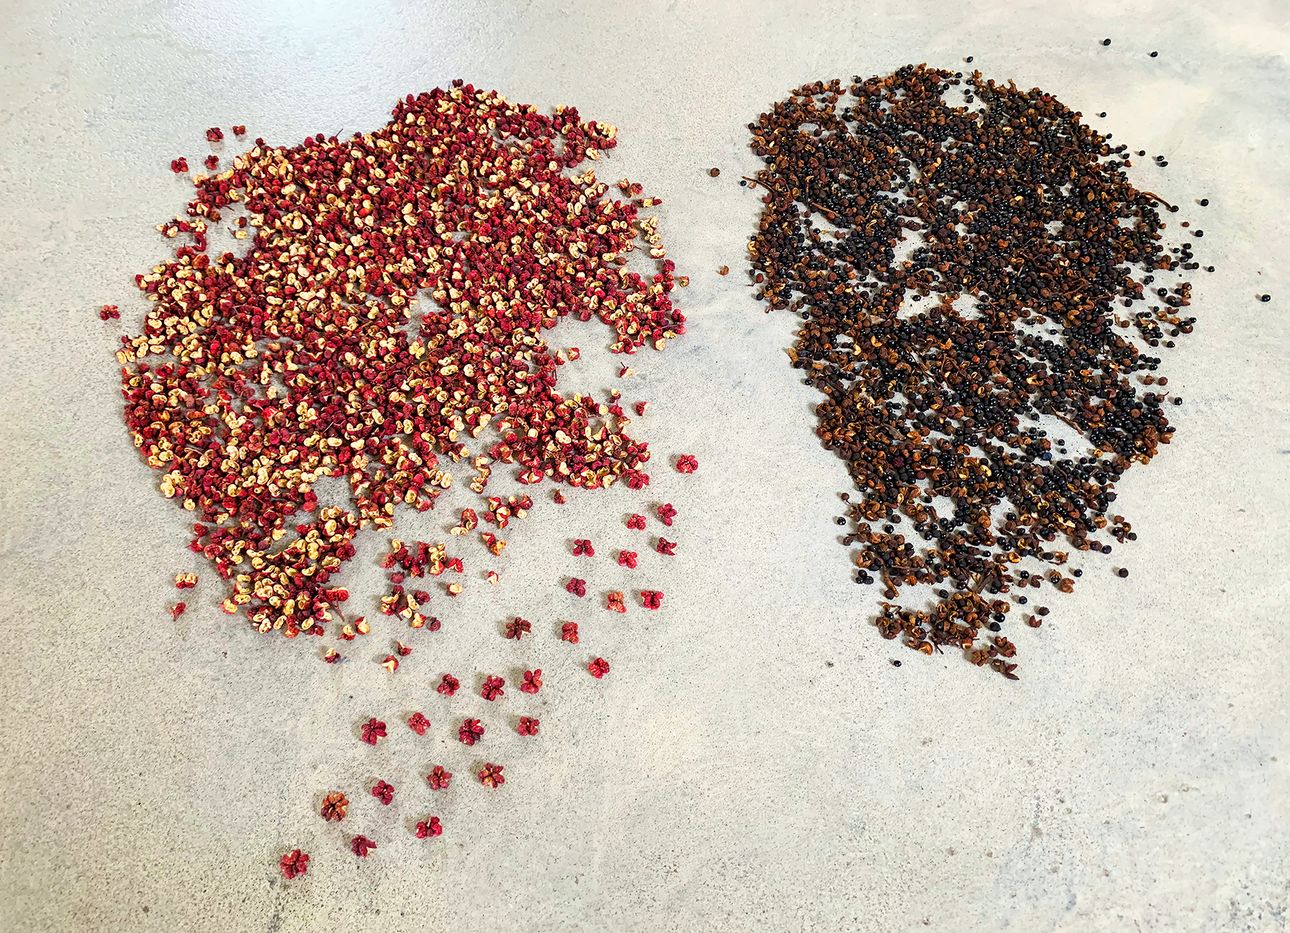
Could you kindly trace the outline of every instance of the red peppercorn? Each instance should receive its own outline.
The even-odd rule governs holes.
[[[517,732],[522,736],[536,736],[539,732],[540,720],[538,719],[526,716],[521,716],[517,728]]]
[[[310,856],[297,848],[283,855],[280,860],[280,871],[287,880],[306,875],[308,868],[308,863]]]
[[[505,783],[505,779],[502,774],[504,766],[488,762],[484,766],[479,773],[479,780],[486,786],[495,789]]]
[[[697,458],[692,455],[686,454],[678,457],[674,468],[680,473],[687,474],[695,472],[698,467],[698,463]]]
[[[353,837],[351,841],[351,851],[357,856],[361,858],[366,858],[370,851],[378,847],[376,842],[363,835],[360,834]]]
[[[435,816],[431,816],[426,820],[420,821],[416,824],[415,833],[417,838],[439,837],[442,833],[442,826],[439,817]]]
[[[490,676],[485,679],[481,688],[481,696],[485,699],[491,702],[501,698],[504,694],[504,682],[503,678],[495,676]]]
[[[532,627],[529,621],[519,617],[515,617],[506,627],[505,638],[519,641],[526,634],[531,632]]]
[[[224,135],[221,129],[217,127],[211,127],[206,130],[205,135],[208,141],[213,143],[223,141]]]
[[[573,543],[572,552],[574,556],[594,556],[594,548],[589,540],[585,539],[575,539]]]
[[[339,822],[345,818],[349,802],[345,794],[338,792],[330,792],[324,799],[320,812],[325,821],[332,822]]]
[[[361,738],[363,742],[375,746],[380,738],[386,737],[386,724],[373,717],[361,726]]]
[[[579,631],[577,622],[570,621],[562,623],[561,634],[561,639],[566,642],[573,644],[579,644]]]
[[[637,566],[637,559],[638,555],[635,551],[619,550],[617,557],[617,561],[619,565],[635,569]]]
[[[668,540],[660,536],[656,543],[656,550],[661,554],[668,556],[674,556],[677,543]]]
[[[189,171],[189,165],[185,157],[181,157],[171,161],[170,166],[171,171],[176,174],[182,174]]]
[[[440,765],[436,765],[426,777],[426,782],[432,790],[442,790],[448,788],[453,774]]]
[[[219,159],[217,155],[211,154],[204,158],[204,164],[207,169],[213,171],[218,167]]]
[[[639,530],[644,530],[646,526],[646,519],[644,515],[637,514],[628,515],[626,522],[626,526],[630,529]]]
[[[245,125],[233,125],[232,130],[235,136],[244,136],[247,131]]]
[[[459,679],[448,673],[444,673],[442,677],[441,681],[437,688],[437,692],[448,697],[454,696],[460,686]]]
[[[392,801],[394,794],[394,787],[382,779],[378,781],[371,789],[371,794],[383,804],[388,806]]]
[[[413,713],[407,721],[409,728],[419,736],[424,736],[426,732],[431,726],[431,722],[425,715],[418,711]]]
[[[538,669],[524,671],[522,683],[520,687],[520,691],[528,694],[537,694],[542,686],[542,672],[540,668]]]
[[[588,670],[591,675],[598,679],[602,678],[609,672],[610,668],[609,664],[604,658],[596,657],[588,665]]]
[[[579,578],[570,578],[565,587],[568,592],[578,597],[585,597],[586,593],[586,581]]]
[[[662,592],[649,590],[641,590],[640,594],[643,604],[647,609],[656,610],[660,608],[664,594]]]
[[[186,603],[181,601],[173,605],[170,610],[170,614],[172,615],[172,621],[176,621],[187,609]]]
[[[606,608],[612,611],[622,613],[626,613],[626,608],[623,593],[619,591],[612,591],[606,594]]]
[[[669,503],[665,503],[657,508],[656,513],[658,518],[664,525],[669,527],[673,524],[673,520],[678,511]]]
[[[485,731],[484,728],[478,719],[465,719],[459,729],[459,741],[468,746],[472,746],[481,738]]]

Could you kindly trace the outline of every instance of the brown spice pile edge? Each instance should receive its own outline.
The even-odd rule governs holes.
[[[915,608],[915,592],[882,606],[880,632],[924,653],[957,647],[971,661],[1015,679],[1015,644],[999,632],[1012,606],[1029,603],[1028,591],[1047,586],[1069,593],[1080,570],[1063,571],[1072,550],[1110,552],[1106,538],[1134,539],[1129,523],[1111,511],[1117,478],[1134,463],[1147,463],[1173,435],[1163,407],[1170,399],[1154,352],[1193,330],[1185,272],[1198,268],[1188,242],[1166,248],[1159,206],[1177,209],[1127,180],[1131,157],[1048,93],[920,65],[904,67],[889,76],[805,84],[750,125],[753,149],[766,166],[747,182],[764,191],[764,212],[748,246],[756,294],[772,308],[795,311],[803,322],[789,357],[826,399],[817,406],[819,438],[846,461],[859,498],[847,494],[846,545],[858,544],[856,582],[882,582],[888,601],[911,587],[934,599],[930,609]],[[1048,609],[1041,606],[1025,618],[1036,629]]]

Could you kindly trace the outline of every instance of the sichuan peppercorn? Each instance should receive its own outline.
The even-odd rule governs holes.
[[[1118,527],[1105,517],[1118,479],[1133,463],[1147,463],[1174,434],[1163,410],[1165,396],[1139,390],[1138,376],[1160,365],[1152,350],[1191,330],[1194,319],[1180,316],[1192,293],[1180,273],[1195,266],[1190,245],[1168,246],[1160,207],[1174,209],[1155,194],[1135,188],[1125,173],[1129,147],[1112,143],[1049,93],[924,66],[905,66],[889,76],[805,84],[750,124],[753,150],[765,163],[753,182],[764,207],[748,247],[756,296],[771,308],[796,312],[801,320],[789,361],[822,396],[816,410],[818,439],[845,461],[859,496],[844,496],[858,583],[881,582],[887,601],[877,622],[881,633],[923,653],[956,647],[970,660],[1015,680],[1014,644],[996,635],[1013,602],[998,597],[1017,586],[1072,589],[1074,576],[1036,570],[1065,563],[1070,550],[1110,551],[1097,537]],[[903,587],[932,587],[938,598],[928,609],[895,604]]]

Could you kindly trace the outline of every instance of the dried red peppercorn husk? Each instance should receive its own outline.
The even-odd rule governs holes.
[[[661,554],[668,556],[674,556],[677,543],[668,540],[660,536],[656,543],[656,550]]]
[[[325,796],[320,812],[324,820],[330,822],[338,822],[344,819],[347,813],[349,802],[345,794],[338,792],[331,792]]]
[[[484,766],[479,773],[480,782],[486,786],[495,789],[506,783],[502,773],[505,766],[488,762]]]
[[[436,689],[442,695],[449,697],[454,696],[460,686],[460,682],[456,677],[448,673],[444,673],[440,683]]]
[[[592,660],[588,665],[588,670],[591,675],[598,679],[602,678],[610,671],[610,665],[605,659],[598,657]]]
[[[505,638],[520,641],[524,635],[531,633],[532,626],[529,621],[519,617],[515,617],[511,622],[506,625]]]
[[[465,719],[459,729],[459,741],[468,746],[473,746],[481,738],[485,730],[479,719]]]
[[[542,684],[542,669],[538,669],[528,670],[524,671],[520,691],[529,694],[536,694],[540,691]]]
[[[620,591],[612,591],[606,594],[606,609],[620,613],[626,613],[626,608],[624,594]]]
[[[431,726],[431,721],[422,713],[418,711],[412,714],[408,719],[407,723],[410,729],[419,736],[424,736]]]
[[[634,551],[620,550],[617,555],[617,561],[619,565],[634,569],[637,565],[638,554]]]
[[[416,838],[427,838],[441,836],[443,831],[440,818],[436,816],[430,816],[427,820],[420,821],[416,824],[415,831]]]
[[[540,728],[540,720],[529,716],[521,716],[517,726],[517,732],[522,736],[528,737],[538,735]]]
[[[379,739],[386,736],[386,724],[382,721],[378,720],[372,716],[366,723],[362,724],[360,731],[361,740],[366,743],[372,745],[376,745]]]
[[[584,539],[575,539],[572,546],[572,552],[574,556],[594,556],[595,551],[591,541]]]
[[[197,518],[192,545],[228,580],[227,612],[242,612],[258,630],[294,636],[332,621],[343,598],[333,579],[354,556],[360,529],[391,527],[398,504],[428,510],[453,477],[441,465],[467,455],[465,442],[487,428],[500,438],[470,461],[477,471],[469,487],[480,494],[497,465],[514,465],[519,482],[553,481],[583,488],[645,485],[648,448],[625,433],[625,421],[588,396],[563,396],[557,388],[560,355],[544,342],[547,331],[566,317],[597,320],[614,331],[613,353],[660,348],[684,332],[684,316],[673,306],[674,266],[664,255],[648,199],[614,199],[605,184],[577,167],[615,145],[615,130],[563,108],[548,115],[465,84],[400,99],[386,127],[342,139],[318,134],[295,146],[270,146],[261,139],[215,174],[194,178],[195,195],[184,214],[162,227],[175,255],[135,280],[154,304],[140,333],[124,338],[119,353],[126,420],[140,454],[157,473],[161,491]],[[234,207],[240,212],[232,236],[250,241],[242,255],[211,250],[208,235]],[[326,477],[349,482],[349,501],[324,507],[312,487]],[[653,276],[622,268],[620,261],[643,244],[657,264]],[[498,526],[527,509],[519,495],[490,510]],[[484,532],[488,550],[500,556],[506,541]],[[219,143],[224,131],[211,126],[207,138]]]
[[[561,640],[574,644],[579,644],[579,628],[577,622],[569,621],[563,623],[561,629]]]
[[[698,468],[698,459],[692,455],[686,454],[678,457],[675,464],[676,471],[683,474],[690,474],[695,472]]]
[[[644,530],[646,526],[646,516],[638,514],[630,514],[626,520],[626,525],[629,529],[638,530]]]
[[[504,679],[497,676],[487,676],[482,684],[480,694],[485,700],[494,701],[504,696]]]
[[[426,776],[426,781],[431,790],[443,790],[449,787],[453,774],[440,765],[436,765],[432,769]]]
[[[186,603],[181,601],[173,605],[170,610],[170,614],[172,615],[172,621],[176,621],[187,609]]]
[[[666,503],[657,507],[656,514],[660,522],[669,527],[673,524],[673,520],[677,513],[677,511],[670,503]]]
[[[585,597],[586,593],[586,581],[579,578],[570,578],[565,587],[567,592],[578,597]]]
[[[378,847],[377,843],[364,835],[360,834],[352,838],[350,846],[352,853],[361,858],[366,858],[370,851]]]
[[[388,805],[392,802],[394,794],[394,786],[383,780],[378,780],[371,790],[371,795],[377,799],[384,805]]]
[[[287,880],[306,875],[308,868],[309,855],[297,848],[283,855],[280,860],[280,871]]]
[[[648,609],[655,610],[661,608],[662,600],[664,595],[661,591],[645,590],[640,590],[640,596],[644,607]]]

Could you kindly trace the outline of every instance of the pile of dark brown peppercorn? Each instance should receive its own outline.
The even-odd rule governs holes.
[[[881,632],[927,654],[950,647],[1014,680],[1016,645],[998,632],[1014,606],[1037,629],[1048,609],[1030,609],[1029,589],[1047,586],[1068,592],[1081,572],[1066,570],[1070,551],[1105,551],[1134,535],[1124,517],[1112,514],[1116,481],[1131,464],[1148,462],[1173,435],[1163,407],[1170,401],[1153,352],[1192,330],[1186,272],[1198,268],[1188,243],[1170,247],[1162,240],[1164,200],[1131,184],[1124,173],[1131,155],[1049,94],[924,66],[907,66],[889,76],[804,85],[751,124],[753,150],[766,164],[754,180],[765,205],[749,250],[756,294],[772,308],[796,311],[803,322],[789,357],[825,398],[817,407],[819,438],[846,460],[859,496],[843,495],[859,583],[882,582],[888,601],[908,587],[901,604],[886,603],[877,624]]]

